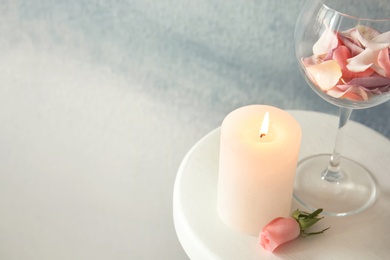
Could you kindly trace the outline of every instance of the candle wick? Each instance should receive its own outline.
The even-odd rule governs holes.
[[[263,133],[261,133],[260,138],[264,137],[265,136],[267,135]]]

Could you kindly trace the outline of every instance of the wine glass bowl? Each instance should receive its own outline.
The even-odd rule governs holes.
[[[345,5],[352,4],[351,10],[367,9],[373,3],[369,1],[351,1],[347,3],[343,1],[324,1],[313,1],[306,5],[297,21],[295,32],[296,53],[302,73],[308,83],[314,91],[327,101],[338,106],[358,109],[371,107],[382,103],[390,99],[390,65],[389,61],[390,23],[389,13],[374,13],[380,18],[367,18],[369,14],[365,14],[364,18],[353,16],[331,8],[332,4],[338,3],[338,7],[345,9]],[[387,61],[383,60],[387,55]]]
[[[314,155],[302,160],[298,165],[294,190],[294,198],[304,205],[311,209],[324,208],[324,213],[329,215],[340,216],[355,214],[369,207],[374,201],[377,193],[375,181],[372,173],[358,162],[341,156],[343,131],[353,109],[362,109],[378,105],[390,99],[390,9],[387,0],[364,1],[360,0],[308,0],[302,10],[297,20],[295,28],[295,44],[296,56],[303,76],[311,88],[322,98],[328,102],[340,107],[340,118],[334,151],[330,154]]]

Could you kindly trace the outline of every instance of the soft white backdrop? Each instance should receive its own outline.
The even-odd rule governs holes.
[[[172,217],[172,195],[174,179],[181,160],[190,147],[200,138],[220,124],[226,114],[238,107],[254,103],[274,105],[284,109],[312,110],[336,114],[337,109],[319,98],[306,84],[300,75],[295,59],[293,43],[294,22],[304,1],[254,1],[185,0],[145,1],[136,0],[120,1],[15,1],[7,0],[0,3],[0,166],[0,259],[187,259],[175,235]],[[355,112],[351,117],[390,138],[390,122],[388,118],[390,102],[374,108]]]

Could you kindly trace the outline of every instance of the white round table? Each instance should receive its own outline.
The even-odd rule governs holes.
[[[281,246],[272,253],[265,251],[258,243],[258,238],[239,233],[230,229],[221,222],[216,210],[216,204],[218,169],[219,141],[220,129],[216,129],[207,135],[192,147],[183,160],[177,174],[174,190],[173,207],[174,223],[178,237],[187,255],[192,259],[314,259],[385,259],[390,259],[390,195],[390,173],[389,169],[390,147],[389,140],[371,129],[358,123],[352,121],[346,126],[345,133],[343,155],[352,159],[358,160],[361,164],[373,172],[378,184],[379,194],[375,203],[368,209],[362,213],[346,217],[333,217],[327,216],[315,226],[320,229],[328,226],[332,227],[324,234],[307,238],[299,238]],[[336,116],[314,112],[302,111],[289,111],[301,125],[303,133],[300,155],[300,159],[316,153],[328,153],[332,151],[338,123]],[[305,209],[293,200],[291,209]]]

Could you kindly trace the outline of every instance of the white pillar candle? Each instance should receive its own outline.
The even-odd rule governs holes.
[[[297,121],[288,113],[275,107],[260,105],[252,105],[237,109],[226,116],[221,127],[218,187],[217,209],[220,217],[227,226],[244,233],[257,236],[264,225],[276,217],[285,217],[289,215],[291,206],[294,180],[301,139],[301,128]],[[269,112],[269,126],[268,133],[259,133],[265,113]]]

